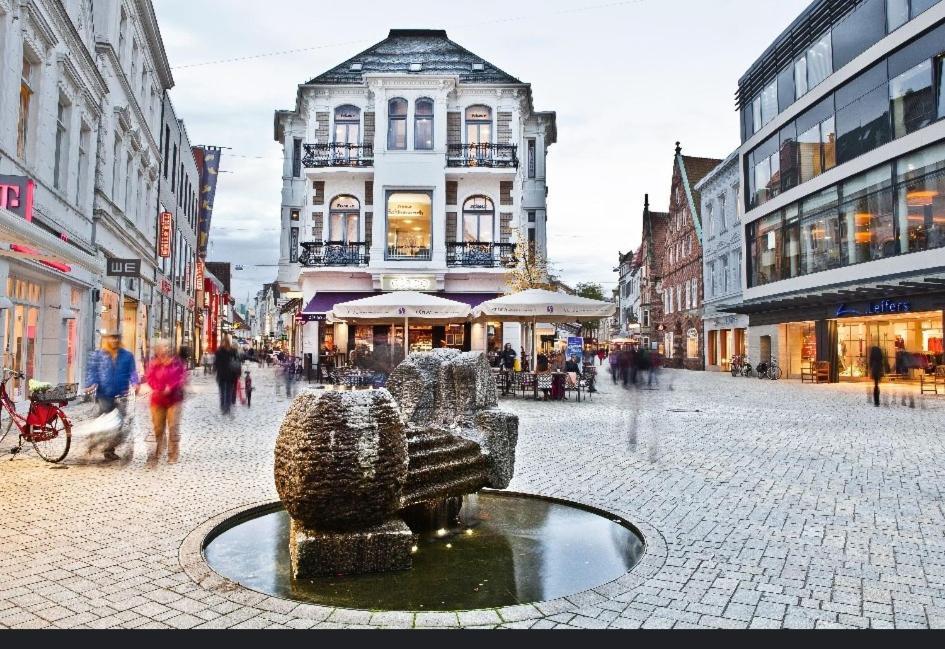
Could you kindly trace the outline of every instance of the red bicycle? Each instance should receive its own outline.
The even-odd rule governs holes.
[[[26,442],[30,442],[39,456],[47,462],[55,464],[63,461],[68,454],[71,444],[72,423],[62,409],[78,395],[78,384],[67,384],[32,393],[30,397],[30,407],[26,416],[17,413],[14,404],[7,391],[6,385],[13,378],[25,381],[25,376],[19,372],[4,368],[0,385],[0,444],[5,439],[15,425],[19,433],[19,445],[10,451],[14,455],[19,454]],[[9,417],[9,421],[3,422],[4,410]]]

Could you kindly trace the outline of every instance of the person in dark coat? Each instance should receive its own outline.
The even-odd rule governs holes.
[[[229,337],[225,337],[222,344],[217,350],[214,356],[214,369],[220,393],[220,401],[221,413],[225,415],[230,414],[235,398],[236,382],[241,374],[241,363],[237,351],[232,347]]]
[[[507,343],[502,353],[502,363],[506,370],[511,371],[514,369],[517,354],[511,344]]]
[[[881,348],[877,346],[873,346],[870,351],[869,358],[870,375],[874,382],[874,406],[880,407],[880,383],[885,373],[885,361],[883,352]]]

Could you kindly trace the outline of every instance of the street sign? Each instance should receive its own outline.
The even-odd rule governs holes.
[[[139,259],[109,259],[107,265],[107,277],[129,277],[136,278],[141,275],[141,267],[142,261]]]

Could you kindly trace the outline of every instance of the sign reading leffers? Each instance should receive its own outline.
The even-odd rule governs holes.
[[[385,291],[416,291],[420,292],[435,291],[437,283],[435,276],[384,276],[382,282],[382,289]]]
[[[35,186],[35,182],[27,177],[0,175],[0,208],[11,212],[23,218],[27,221],[32,221],[32,216]]]
[[[169,212],[162,212],[160,216],[159,227],[159,234],[158,253],[161,258],[170,258],[171,254],[172,230],[172,214]]]

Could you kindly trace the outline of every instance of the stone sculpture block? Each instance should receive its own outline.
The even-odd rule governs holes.
[[[284,419],[276,444],[275,457],[275,479],[277,490],[290,516],[309,530],[326,531],[361,530],[384,523],[399,509],[408,468],[406,434],[397,404],[386,390],[365,392],[331,392],[320,394],[306,393],[297,398]]]
[[[294,578],[303,578],[388,572],[411,569],[412,565],[413,532],[400,518],[394,517],[380,524],[355,531],[342,532],[328,531],[321,532],[306,529],[298,522],[292,519],[290,529],[290,556]]]

